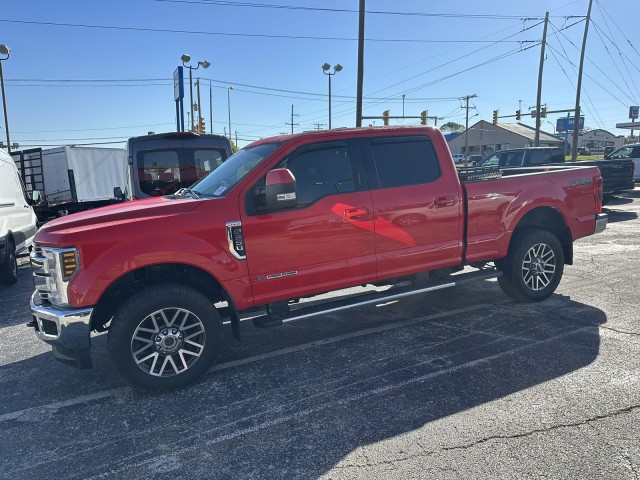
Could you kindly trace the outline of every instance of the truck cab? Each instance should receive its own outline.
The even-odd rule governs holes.
[[[130,138],[127,143],[127,147],[129,195],[134,199],[142,199],[172,194],[182,188],[187,188],[221,165],[232,153],[231,142],[224,136],[186,132],[175,132],[171,133],[157,134]]]

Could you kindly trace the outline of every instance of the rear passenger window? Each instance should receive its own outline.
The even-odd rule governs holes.
[[[374,138],[370,139],[370,145],[377,172],[380,188],[389,188],[433,182],[440,177],[441,172],[436,154],[432,144],[428,138],[422,137],[408,137]]]

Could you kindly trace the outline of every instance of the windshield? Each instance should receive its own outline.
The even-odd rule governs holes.
[[[242,149],[232,156],[219,167],[206,177],[190,188],[202,197],[222,197],[245,176],[281,145],[281,143],[267,143],[252,147]]]

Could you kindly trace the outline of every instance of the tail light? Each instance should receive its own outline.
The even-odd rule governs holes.
[[[594,193],[596,208],[596,212],[597,214],[601,213],[603,204],[603,179],[599,174],[594,180],[593,186],[594,188]]]

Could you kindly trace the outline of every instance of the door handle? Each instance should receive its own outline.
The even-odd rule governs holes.
[[[456,203],[456,197],[452,196],[444,196],[442,197],[436,197],[434,200],[434,204],[437,209],[437,207],[441,207],[454,206]]]
[[[361,220],[366,219],[369,215],[369,209],[362,207],[357,208],[347,209],[343,211],[343,218],[344,222],[348,222],[348,220]]]

